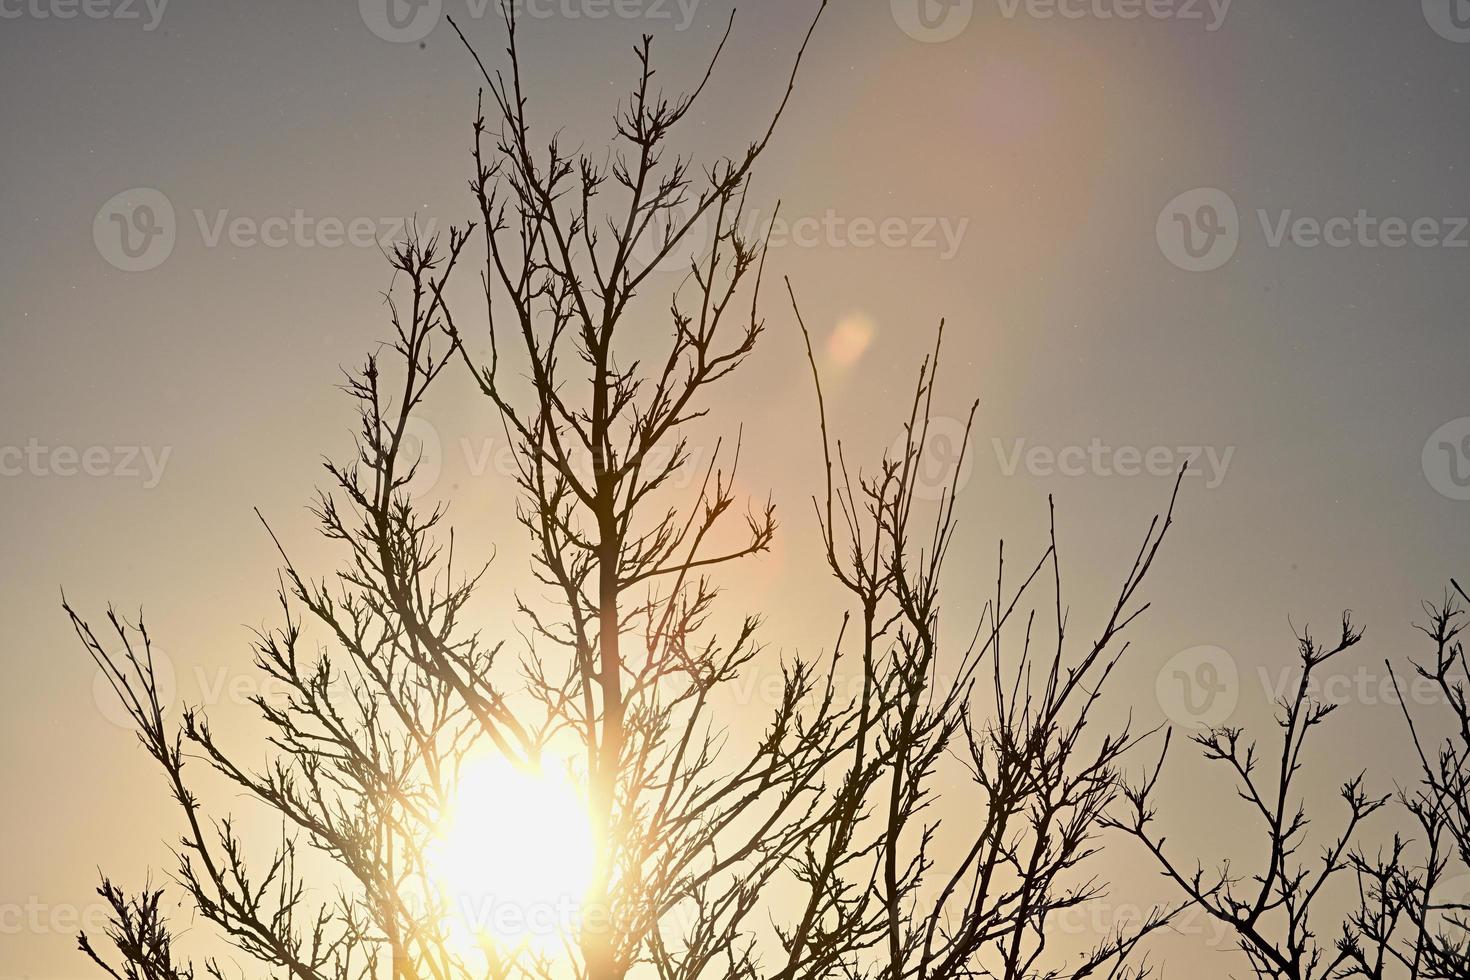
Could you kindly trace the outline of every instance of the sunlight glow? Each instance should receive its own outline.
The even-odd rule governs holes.
[[[448,907],[447,927],[451,941],[462,948],[490,944],[500,947],[526,946],[549,954],[573,939],[582,904],[591,885],[596,859],[595,839],[586,802],[560,766],[548,765],[536,771],[521,769],[497,754],[469,760],[461,771],[453,805],[429,849],[429,870]]]

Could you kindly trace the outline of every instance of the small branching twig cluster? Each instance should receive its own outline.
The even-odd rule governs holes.
[[[1467,664],[1462,639],[1465,591],[1452,579],[1452,592],[1438,603],[1425,603],[1426,620],[1419,628],[1433,645],[1431,661],[1412,664],[1413,672],[1447,709],[1445,719],[1415,719],[1396,672],[1394,685],[1420,764],[1422,777],[1416,788],[1402,790],[1398,799],[1416,835],[1413,858],[1408,844],[1396,836],[1386,854],[1358,861],[1363,907],[1347,924],[1340,944],[1352,966],[1343,975],[1376,978],[1400,975],[1436,980],[1470,976],[1470,908],[1464,895],[1444,895],[1446,883],[1470,872],[1470,712],[1466,699]],[[1431,725],[1446,731],[1437,747],[1430,741]]]
[[[1199,861],[1191,869],[1166,853],[1166,840],[1150,829],[1157,816],[1154,797],[1172,740],[1166,733],[1159,759],[1142,782],[1127,789],[1124,813],[1108,817],[1108,824],[1137,838],[1186,899],[1232,929],[1257,976],[1306,980],[1331,976],[1342,962],[1317,942],[1311,921],[1316,901],[1331,880],[1354,866],[1349,847],[1362,821],[1387,803],[1364,793],[1362,776],[1343,784],[1341,793],[1347,812],[1341,834],[1314,860],[1301,856],[1310,819],[1296,786],[1308,738],[1337,708],[1312,697],[1313,681],[1322,668],[1357,645],[1363,634],[1345,613],[1337,640],[1330,646],[1320,643],[1307,631],[1298,636],[1299,679],[1294,692],[1278,701],[1280,740],[1274,771],[1262,772],[1257,743],[1238,728],[1216,728],[1193,736],[1207,762],[1225,768],[1264,838],[1262,868],[1248,875],[1237,872],[1229,862],[1211,875]]]
[[[1243,875],[1227,861],[1211,875],[1199,861],[1191,868],[1166,853],[1166,840],[1151,829],[1157,818],[1155,799],[1170,741],[1167,735],[1157,764],[1126,792],[1128,807],[1105,820],[1138,840],[1189,905],[1203,910],[1230,930],[1256,977],[1274,980],[1329,980],[1335,978],[1446,980],[1470,976],[1470,924],[1464,903],[1438,898],[1451,864],[1470,869],[1470,849],[1466,848],[1467,777],[1470,773],[1470,715],[1465,707],[1465,657],[1458,638],[1461,612],[1448,597],[1441,605],[1427,605],[1428,623],[1420,629],[1435,643],[1433,663],[1414,666],[1418,677],[1431,683],[1451,709],[1453,730],[1436,753],[1426,751],[1396,675],[1393,681],[1422,763],[1423,778],[1418,788],[1401,790],[1397,797],[1371,795],[1362,773],[1340,786],[1345,812],[1339,833],[1323,845],[1315,858],[1302,857],[1311,819],[1299,784],[1307,738],[1339,708],[1310,694],[1324,667],[1357,646],[1363,634],[1345,613],[1337,641],[1328,647],[1304,632],[1297,640],[1301,675],[1293,694],[1278,702],[1279,751],[1274,769],[1263,775],[1257,743],[1238,728],[1217,728],[1193,736],[1206,762],[1225,767],[1260,833],[1263,855],[1259,869]],[[1391,807],[1408,816],[1411,830],[1373,848],[1362,841],[1368,820]],[[1315,924],[1337,914],[1341,920],[1335,941],[1321,941]]]

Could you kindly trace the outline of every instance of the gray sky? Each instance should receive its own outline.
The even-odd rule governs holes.
[[[947,316],[940,413],[952,419],[981,399],[947,606],[958,627],[991,586],[996,538],[1027,554],[1043,545],[1047,493],[1055,493],[1076,621],[1089,633],[1184,457],[1200,457],[1148,596],[1154,601],[1114,696],[1151,724],[1179,714],[1169,678],[1206,662],[1233,675],[1231,720],[1258,724],[1293,649],[1291,623],[1331,630],[1344,607],[1369,629],[1361,654],[1339,670],[1346,708],[1320,746],[1320,791],[1369,764],[1386,793],[1405,760],[1396,709],[1381,698],[1382,662],[1421,652],[1410,625],[1453,574],[1470,579],[1470,275],[1470,130],[1463,124],[1470,45],[1443,3],[1075,0],[961,0],[921,23],[912,0],[836,1],[816,37],[789,113],[757,175],[751,201],[764,222],[779,197],[784,220],[767,274],[791,276],[825,352],[835,429],[871,462],[895,439],[916,366]],[[71,946],[78,919],[93,915],[97,866],[136,887],[176,833],[153,768],[93,696],[94,673],[59,610],[59,588],[85,610],[142,608],[177,673],[179,697],[229,719],[252,691],[247,631],[271,617],[276,556],[250,509],[258,506],[305,560],[329,569],[306,510],[322,457],[348,445],[352,406],[332,385],[385,334],[386,265],[370,243],[412,217],[441,226],[470,216],[468,143],[478,77],[434,5],[395,29],[367,1],[330,3],[0,0],[0,342],[0,499],[6,586],[0,600],[9,683],[0,690],[0,759],[9,792],[0,817],[0,978],[71,978],[90,972]],[[773,649],[830,644],[840,595],[821,573],[807,498],[821,479],[811,393],[791,315],[769,289],[765,344],[714,417],[745,430],[742,483],[776,497],[785,532],[774,556],[733,583],[731,602],[766,608]],[[526,0],[532,116],[576,145],[601,146],[634,69],[630,45],[648,30],[669,89],[692,82],[731,10],[730,0],[627,0],[620,18],[596,0]],[[694,129],[700,155],[739,152],[774,106],[812,3],[762,0],[745,5]],[[486,549],[501,546],[491,588],[517,582],[510,485],[492,463],[501,433],[485,406],[456,380],[424,412],[455,521]],[[1240,839],[1218,815],[1231,796],[1178,767],[1179,842],[1210,862]],[[1244,965],[1189,935],[1166,944],[1166,962],[1204,979]],[[1154,894],[1153,873],[1123,840],[1108,850],[1118,904]],[[502,28],[474,0],[441,0],[488,58],[503,47]]]

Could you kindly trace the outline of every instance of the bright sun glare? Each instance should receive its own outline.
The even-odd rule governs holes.
[[[549,763],[538,770],[521,769],[497,754],[479,757],[466,763],[461,772],[451,810],[440,827],[429,852],[430,871],[448,906],[447,930],[456,945],[532,946],[542,951],[555,951],[570,937],[592,879],[596,859],[594,834],[585,800],[561,768]]]

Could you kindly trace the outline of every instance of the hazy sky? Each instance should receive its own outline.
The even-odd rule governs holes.
[[[1088,637],[1183,458],[1199,457],[1148,596],[1153,601],[1115,696],[1152,724],[1190,710],[1170,685],[1177,670],[1221,669],[1228,692],[1208,709],[1258,724],[1293,652],[1292,623],[1331,629],[1347,606],[1369,630],[1361,654],[1338,670],[1346,708],[1319,747],[1321,791],[1370,764],[1384,793],[1404,770],[1397,710],[1382,698],[1383,661],[1415,654],[1418,605],[1470,570],[1470,132],[1465,123],[1470,33],[1463,1],[962,0],[919,10],[914,0],[836,0],[816,36],[790,109],[751,190],[758,221],[784,216],[768,275],[790,275],[823,348],[834,428],[870,462],[896,438],[914,372],[941,317],[948,317],[939,412],[951,420],[981,399],[946,607],[958,626],[991,587],[996,538],[1025,553],[1043,545],[1047,494],[1055,494],[1079,638]],[[504,46],[503,30],[477,0],[441,0],[391,21],[370,1],[0,0],[0,508],[5,574],[0,909],[0,980],[91,976],[71,942],[79,920],[94,916],[97,866],[136,888],[177,831],[155,771],[94,692],[94,672],[60,613],[59,588],[85,611],[142,608],[176,672],[178,697],[229,719],[252,692],[248,631],[271,618],[277,557],[251,509],[258,506],[307,563],[329,570],[306,511],[323,456],[347,447],[353,408],[333,385],[385,335],[386,264],[371,243],[414,215],[423,226],[466,220],[476,71],[441,15],[453,14],[488,59]],[[716,435],[744,426],[743,487],[775,496],[785,531],[774,555],[736,577],[729,601],[766,610],[773,650],[830,644],[840,593],[822,574],[807,498],[821,479],[809,381],[790,313],[770,288],[764,345],[714,413]],[[647,30],[670,91],[693,81],[729,15],[731,0],[525,0],[532,117],[573,145],[600,147],[634,69],[630,45]],[[467,540],[502,548],[490,588],[519,582],[510,484],[493,462],[503,437],[489,410],[456,378],[425,409],[423,430]],[[754,0],[740,8],[731,42],[692,130],[701,156],[741,151],[780,97],[786,67],[815,5],[807,0]],[[1180,840],[1209,862],[1231,850],[1230,794],[1191,779],[1192,763],[1178,768]],[[1243,963],[1191,935],[1166,945],[1175,976],[1222,977]],[[1117,904],[1153,893],[1153,870],[1121,840],[1107,851]]]

